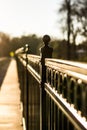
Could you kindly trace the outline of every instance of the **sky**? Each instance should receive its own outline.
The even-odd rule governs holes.
[[[30,34],[35,34],[41,36],[45,34],[47,34],[51,35],[55,37],[60,37],[60,33],[58,27],[59,26],[57,20],[58,22],[58,16],[57,11],[59,7],[60,3],[63,0],[0,0],[0,32],[4,32],[10,34],[12,36],[18,36]]]

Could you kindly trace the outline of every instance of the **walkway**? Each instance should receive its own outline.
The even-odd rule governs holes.
[[[12,59],[9,66],[5,77],[1,87],[0,94],[0,130],[23,130],[22,117],[22,110],[20,98],[20,93],[21,95],[20,91],[18,79],[17,69],[16,62],[14,59]]]

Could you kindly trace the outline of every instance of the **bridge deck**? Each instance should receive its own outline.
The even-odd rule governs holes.
[[[18,79],[17,69],[16,62],[14,59],[12,59],[9,66],[7,70],[7,72],[1,87],[0,94],[0,130],[23,130],[22,114],[22,110],[20,96],[21,92],[20,91]]]

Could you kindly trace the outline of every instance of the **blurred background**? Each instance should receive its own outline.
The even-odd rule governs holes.
[[[69,60],[76,61],[87,62],[87,0],[43,0],[14,0],[2,0],[4,1],[0,1],[0,57],[7,57],[14,56],[14,54],[15,50],[28,44],[30,48],[30,53],[38,55],[40,54],[39,49],[43,45],[42,38],[44,34],[46,34],[50,35],[51,39],[50,46],[52,46],[54,51],[53,52],[53,58]]]

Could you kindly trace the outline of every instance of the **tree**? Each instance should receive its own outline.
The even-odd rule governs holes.
[[[84,36],[86,39],[87,41],[87,0],[77,0],[77,1],[79,5],[79,7],[76,13],[79,24],[80,22],[81,33],[80,34]]]
[[[64,0],[62,4],[60,10],[59,8],[59,12],[68,14],[65,16],[67,16],[66,19],[65,26],[67,26],[67,58],[69,61],[70,57],[70,42],[71,28],[71,21],[72,23],[71,14],[71,9],[72,5],[71,4],[71,0]]]
[[[77,1],[76,0],[63,0],[63,3],[61,5],[60,9],[59,9],[59,12],[63,13],[63,14],[66,14],[66,18],[65,19],[66,21],[65,21],[65,27],[63,27],[65,30],[64,31],[66,32],[67,31],[67,59],[71,59],[71,53],[70,53],[72,49],[74,54],[75,54],[73,55],[74,57],[73,58],[77,56],[75,56],[76,55],[75,49],[76,50],[76,47],[75,46],[76,46],[76,39],[78,35],[81,35],[81,33],[84,28],[84,32],[86,33],[86,30],[87,30],[86,26],[87,27],[87,25],[85,26],[86,23],[86,18],[85,18],[85,21],[83,20],[83,17],[82,16],[86,17],[86,15],[87,15],[86,12],[87,12],[87,9],[86,8],[87,8],[87,1],[85,0],[86,2],[83,2],[83,3],[85,3],[86,7],[82,6],[82,2],[81,2],[82,0],[77,0]],[[74,47],[74,49],[69,48],[71,47],[71,44],[70,43],[73,43],[73,47]],[[85,12],[85,13],[82,13],[83,8],[82,7],[84,7],[84,10],[86,9],[86,11],[83,11],[83,12]],[[80,21],[80,23],[82,24],[83,28],[81,26],[80,24],[77,23]],[[82,23],[81,21],[84,21],[84,23]],[[66,28],[66,27],[68,27]],[[83,4],[84,5],[84,4]],[[85,16],[84,15],[85,15]]]
[[[2,32],[0,32],[0,57],[8,55],[9,49],[10,36],[9,35]]]

